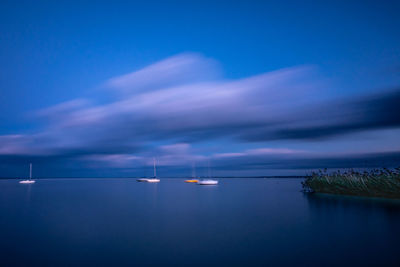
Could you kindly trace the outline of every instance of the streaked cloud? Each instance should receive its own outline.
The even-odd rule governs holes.
[[[103,84],[108,90],[121,92],[107,103],[96,104],[96,99],[77,99],[55,105],[37,112],[38,119],[43,120],[47,125],[33,134],[25,133],[0,137],[0,155],[24,157],[35,156],[60,157],[85,163],[108,163],[109,167],[123,168],[150,164],[152,157],[157,156],[160,166],[190,165],[194,161],[203,162],[210,158],[221,164],[226,160],[239,161],[235,166],[245,166],[247,162],[272,162],[284,159],[285,164],[289,164],[290,160],[312,159],[316,153],[302,149],[295,149],[285,144],[285,139],[301,142],[329,139],[364,131],[394,128],[400,127],[399,88],[372,95],[362,95],[345,98],[336,97],[314,66],[303,66],[283,69],[241,79],[231,80],[222,78],[219,64],[214,60],[195,54],[188,53],[172,57],[139,70],[110,79]],[[200,152],[197,148],[206,143],[218,142],[222,137],[229,145],[221,151],[207,151],[207,145]],[[238,144],[249,148],[239,151],[233,148]],[[268,142],[283,142],[279,146],[269,147]],[[320,151],[322,158],[336,158]]]

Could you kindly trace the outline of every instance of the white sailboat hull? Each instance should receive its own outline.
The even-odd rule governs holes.
[[[157,172],[156,171],[156,161],[154,157],[153,162],[153,167],[154,175],[153,177],[155,178],[141,178],[136,180],[139,182],[145,182],[152,183],[156,183],[160,182],[160,179],[157,179],[156,176]]]
[[[147,179],[147,182],[152,183],[156,183],[160,182],[160,179]]]
[[[160,182],[160,179],[150,178],[141,178],[136,180],[139,182],[144,182],[155,183]]]
[[[23,180],[18,182],[21,184],[31,184],[35,183],[35,180]]]
[[[25,180],[22,180],[18,182],[21,184],[31,184],[35,183],[35,180],[32,180],[32,163],[30,163],[29,166],[30,167],[29,170],[29,179]]]
[[[197,184],[200,185],[217,185],[218,183],[218,181],[216,180],[201,180],[203,181],[198,181]]]

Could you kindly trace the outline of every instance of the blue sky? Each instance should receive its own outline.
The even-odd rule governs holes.
[[[312,1],[196,1],[95,1],[36,1],[1,1],[0,12],[0,151],[2,176],[23,176],[22,167],[32,160],[41,176],[122,176],[141,175],[153,156],[157,157],[162,175],[186,175],[194,161],[200,168],[210,159],[215,175],[249,175],[304,174],[315,168],[367,167],[390,166],[398,163],[400,150],[398,109],[400,73],[400,34],[399,3],[395,1],[336,1],[316,3]]]

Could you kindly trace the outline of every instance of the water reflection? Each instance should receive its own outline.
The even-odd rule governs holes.
[[[311,242],[330,245],[324,249],[338,255],[337,259],[330,261],[334,265],[340,265],[344,263],[347,265],[374,265],[399,266],[400,259],[397,250],[400,234],[400,200],[395,200],[323,194],[304,194],[308,204],[310,225],[312,227],[310,240]],[[318,251],[319,247],[313,246],[312,251]],[[318,252],[319,255],[326,253],[323,250]],[[324,256],[318,256],[321,257],[320,262],[324,261]]]
[[[31,202],[31,198],[32,184],[27,184],[23,186],[26,186],[26,204],[29,209]]]
[[[306,198],[310,207],[311,211],[320,215],[325,213],[340,212],[354,212],[358,214],[366,214],[379,213],[391,219],[395,219],[400,220],[400,200],[385,199],[377,198],[371,198],[352,196],[345,196],[325,194],[309,194],[305,193]]]
[[[43,266],[73,265],[77,262],[89,262],[91,266],[166,265],[189,265],[193,263],[203,266],[215,265],[234,266],[325,266],[327,262],[331,266],[356,266],[373,265],[400,266],[400,256],[397,251],[400,240],[400,201],[301,193],[301,179],[247,179],[221,179],[219,186],[201,186],[184,183],[183,179],[163,179],[160,184],[139,183],[131,179],[64,179],[42,180],[34,185],[23,186],[13,181],[0,181],[0,256],[2,265]],[[22,257],[18,254],[21,248],[29,247]]]

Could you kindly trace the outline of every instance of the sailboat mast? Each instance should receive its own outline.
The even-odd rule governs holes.
[[[196,176],[196,169],[195,162],[193,162],[192,167],[192,178],[195,178]]]
[[[210,178],[211,177],[210,166],[210,160],[208,160],[208,177]]]
[[[153,167],[154,177],[156,177],[156,161],[154,157],[153,159]]]
[[[29,179],[32,179],[32,163],[30,163],[30,170],[29,175]]]

